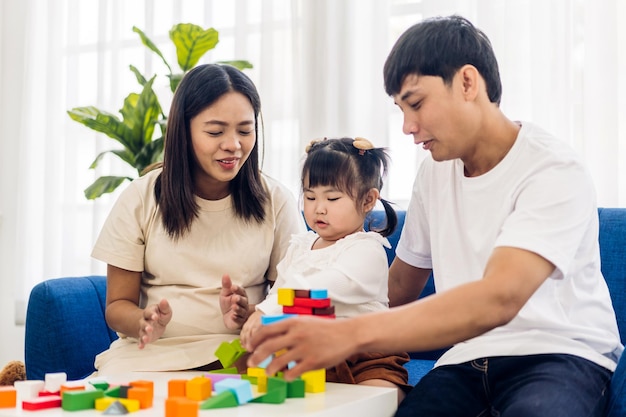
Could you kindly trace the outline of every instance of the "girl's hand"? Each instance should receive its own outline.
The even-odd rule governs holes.
[[[262,314],[258,311],[256,311],[250,315],[250,316],[243,326],[240,335],[241,344],[246,350],[250,351],[248,346],[250,341],[254,334],[258,329],[262,327],[261,320]]]
[[[172,317],[172,311],[167,299],[163,299],[157,304],[147,306],[143,311],[143,315],[139,323],[139,349],[143,349],[147,344],[159,339],[165,331],[167,325],[170,321]]]
[[[222,278],[222,288],[220,294],[220,306],[223,316],[225,326],[229,329],[240,329],[247,319],[249,314],[249,307],[247,295],[245,289],[235,284],[233,284],[228,274],[225,274]]]

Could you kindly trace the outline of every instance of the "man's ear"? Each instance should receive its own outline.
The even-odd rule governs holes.
[[[375,206],[380,196],[380,194],[379,190],[375,188],[371,188],[367,193],[364,200],[363,205],[363,211],[366,213],[372,210]]]
[[[474,65],[467,64],[459,69],[458,74],[461,79],[462,85],[462,91],[465,98],[469,101],[475,100],[481,88],[485,90],[486,95],[486,87],[482,78],[480,74]]]

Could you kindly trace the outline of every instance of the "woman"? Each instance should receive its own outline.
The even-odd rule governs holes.
[[[92,256],[107,263],[107,324],[121,335],[108,350],[97,356],[95,364],[99,374],[134,371],[156,371],[194,369],[215,369],[221,367],[214,353],[221,342],[230,341],[238,336],[235,323],[246,318],[237,316],[236,310],[224,316],[220,306],[220,291],[224,307],[243,287],[251,304],[263,300],[269,282],[276,278],[275,266],[285,253],[291,235],[305,229],[294,196],[283,186],[260,172],[257,140],[260,99],[255,86],[245,74],[231,66],[212,64],[198,66],[185,75],[174,95],[168,120],[163,165],[132,182],[122,194],[112,210],[94,247]],[[225,271],[241,285],[233,287]]]

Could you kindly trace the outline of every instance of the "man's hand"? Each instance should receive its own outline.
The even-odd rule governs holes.
[[[165,331],[167,325],[170,321],[172,317],[172,311],[167,299],[162,299],[159,303],[148,306],[143,310],[143,314],[139,324],[139,349],[143,349],[147,344],[159,339]]]
[[[271,375],[284,370],[284,378],[289,381],[300,375],[304,372],[331,367],[357,352],[357,341],[358,327],[354,326],[353,320],[347,319],[333,320],[325,318],[318,318],[301,316],[282,320],[278,322],[263,326],[252,335],[248,350],[253,352],[248,361],[248,366],[255,367],[275,352],[286,349],[286,352],[274,358],[266,369],[266,374]],[[297,363],[292,369],[286,369],[289,362]]]
[[[233,283],[228,274],[225,274],[222,278],[222,288],[220,292],[220,306],[223,316],[225,326],[229,329],[239,329],[246,321],[249,315],[249,307],[247,295],[245,289]]]

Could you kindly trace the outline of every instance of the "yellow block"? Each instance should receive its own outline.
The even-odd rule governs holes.
[[[294,304],[295,292],[293,289],[283,288],[279,288],[278,291],[278,304],[284,306],[293,306]]]
[[[315,370],[306,372],[301,375],[301,377],[305,382],[305,392],[311,393],[315,393],[324,392],[325,388],[326,370],[324,369]]]
[[[140,405],[139,400],[122,398],[108,397],[103,397],[95,400],[95,409],[101,411],[105,410],[113,403],[117,401],[124,405],[129,412],[134,412],[140,410]]]
[[[267,376],[267,375],[264,368],[258,368],[254,367],[256,368],[247,368],[247,375],[253,377]]]

